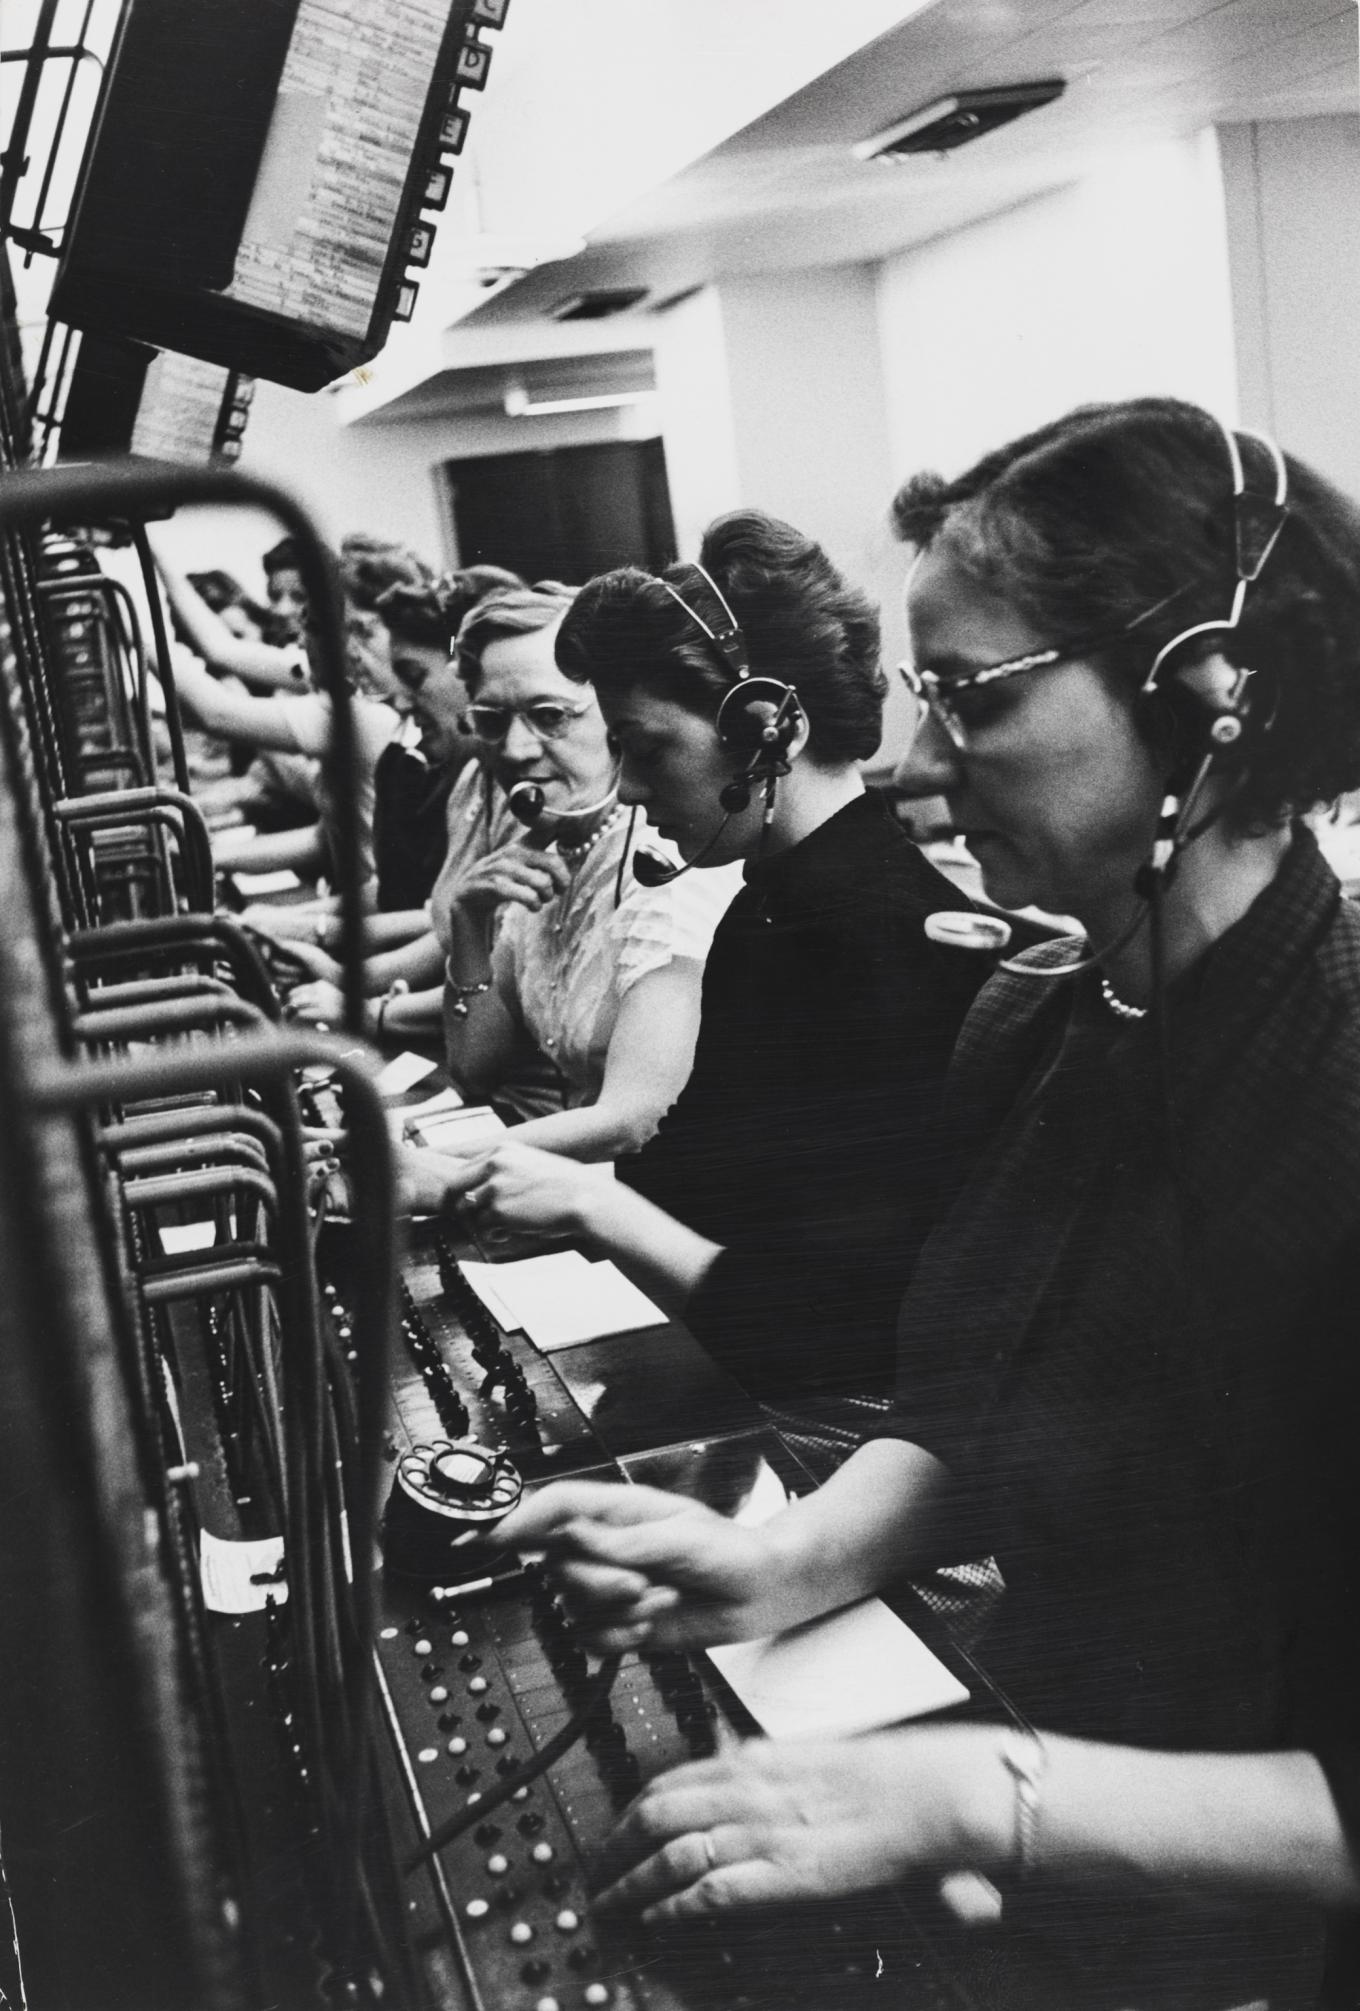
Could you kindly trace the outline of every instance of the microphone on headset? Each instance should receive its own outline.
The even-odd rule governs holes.
[[[559,809],[547,809],[545,791],[539,783],[527,779],[514,783],[506,792],[507,806],[517,821],[530,828],[543,824],[553,826],[589,817],[609,808],[618,798],[618,780],[616,776],[608,792],[598,801],[584,806],[566,805]]]
[[[718,843],[734,812],[730,808],[708,839],[692,859],[674,864],[655,853],[637,851],[631,860],[634,878],[644,887],[653,888],[665,885],[698,866]]]

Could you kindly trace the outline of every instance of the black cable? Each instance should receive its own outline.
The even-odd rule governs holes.
[[[607,1655],[589,1685],[582,1704],[564,1726],[529,1761],[504,1778],[494,1789],[470,1803],[468,1807],[442,1824],[407,1860],[404,1869],[408,1875],[513,1797],[517,1790],[542,1775],[578,1740],[601,1703],[607,1700],[622,1663],[622,1654]]]

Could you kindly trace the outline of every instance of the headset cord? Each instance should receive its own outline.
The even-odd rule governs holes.
[[[579,1707],[566,1724],[531,1759],[504,1778],[492,1790],[446,1821],[406,1861],[404,1869],[408,1875],[507,1801],[521,1788],[540,1776],[570,1749],[584,1732],[593,1716],[610,1694],[624,1657],[618,1653],[605,1657],[587,1689]]]

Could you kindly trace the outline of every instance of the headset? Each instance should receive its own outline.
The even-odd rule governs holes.
[[[550,842],[558,826],[590,818],[612,807],[618,798],[619,782],[617,768],[608,792],[596,802],[582,806],[566,805],[556,809],[547,810],[545,793],[540,783],[524,780],[512,784],[506,793],[507,806],[514,817],[527,827],[538,827],[543,844]]]
[[[1232,481],[1235,581],[1231,608],[1226,618],[1202,621],[1177,633],[1157,652],[1137,696],[1135,717],[1150,738],[1165,737],[1169,723],[1184,745],[1160,811],[1152,848],[1134,878],[1140,905],[1128,926],[1116,939],[1074,962],[1044,967],[1006,959],[999,967],[1016,975],[1044,979],[1067,977],[1094,968],[1126,946],[1150,918],[1158,937],[1162,898],[1173,882],[1182,852],[1216,821],[1225,805],[1222,801],[1196,820],[1196,812],[1208,781],[1223,762],[1242,751],[1252,705],[1252,667],[1231,665],[1220,655],[1176,664],[1189,647],[1209,637],[1230,637],[1239,626],[1249,588],[1255,584],[1272,554],[1289,513],[1287,464],[1280,449],[1268,435],[1249,429],[1231,429],[1214,417],[1226,445]],[[1269,458],[1271,478],[1266,488],[1249,484],[1242,446],[1253,441]],[[1276,710],[1273,704],[1252,722],[1253,734],[1269,731]],[[1160,963],[1160,942],[1154,942],[1154,963]]]
[[[723,818],[694,858],[676,867],[654,853],[640,852],[633,859],[633,875],[646,887],[661,886],[700,865],[716,846],[731,818],[748,810],[755,790],[763,789],[762,847],[773,820],[778,780],[790,770],[789,749],[805,718],[795,687],[777,678],[752,675],[747,641],[726,598],[710,574],[699,564],[671,567],[670,576],[657,581],[709,641],[735,679],[719,705],[714,726],[721,746],[737,758],[739,766],[718,794]]]

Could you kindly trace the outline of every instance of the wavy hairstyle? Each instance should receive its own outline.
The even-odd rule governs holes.
[[[413,643],[451,650],[465,617],[487,596],[524,590],[523,583],[515,573],[488,565],[473,566],[416,584],[400,580],[378,595],[373,605],[392,635]]]
[[[577,589],[549,579],[527,587],[522,582],[487,594],[473,606],[458,629],[455,648],[459,672],[470,695],[474,696],[481,682],[483,653],[491,643],[513,636],[534,633],[557,622],[572,607]]]
[[[745,634],[752,675],[776,677],[793,685],[809,724],[809,750],[814,758],[832,764],[867,758],[878,748],[886,683],[879,663],[880,635],[877,612],[864,594],[845,580],[819,544],[777,518],[756,510],[740,510],[714,520],[704,535],[699,562],[717,583]],[[659,578],[629,566],[599,576],[583,586],[557,637],[557,662],[564,676],[619,695],[637,686],[712,720],[733,681],[731,669],[661,583],[671,579],[684,592],[683,574],[671,566]]]
[[[1199,407],[1166,397],[1080,408],[982,458],[955,481],[919,474],[900,489],[891,509],[899,536],[921,549],[943,549],[966,573],[1021,611],[1046,646],[1118,629],[1166,599],[1169,605],[1099,653],[1098,664],[1117,689],[1138,691],[1159,648],[1196,623],[1227,618],[1237,578],[1231,470],[1220,426]],[[1248,588],[1238,629],[1203,643],[1253,671],[1252,706],[1225,821],[1240,831],[1270,828],[1360,785],[1360,508],[1313,470],[1289,456],[1289,516],[1258,581]],[[1175,707],[1146,709],[1150,737],[1174,739]],[[1261,450],[1247,443],[1248,476],[1262,477]]]

